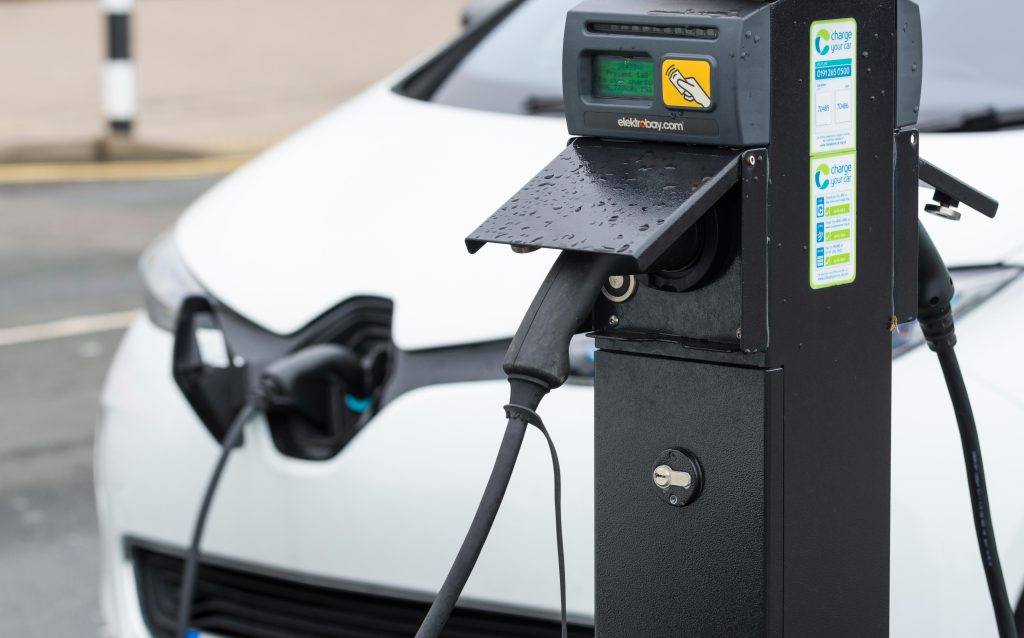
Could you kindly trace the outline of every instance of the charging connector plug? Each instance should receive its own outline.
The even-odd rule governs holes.
[[[585,329],[599,291],[610,276],[621,273],[625,263],[621,258],[611,255],[564,252],[559,256],[539,290],[511,344],[502,367],[510,379],[524,378],[552,389],[562,386],[570,375],[569,344],[573,336]]]
[[[303,393],[303,385],[314,379],[333,377],[344,383],[349,392],[358,397],[366,396],[370,391],[370,373],[356,354],[350,349],[338,344],[325,343],[311,346],[284,357],[268,365],[261,374],[260,385],[268,401],[281,405],[288,405],[294,402],[294,397]]]
[[[927,343],[932,350],[938,353],[953,349],[957,342],[951,304],[955,294],[955,290],[952,278],[942,258],[923,225],[919,228],[919,259],[918,320]]]
[[[564,384],[570,374],[569,345],[574,335],[586,329],[596,299],[604,282],[622,268],[624,262],[616,256],[565,252],[559,256],[536,295],[509,348],[503,366],[511,386],[510,401],[506,408],[508,423],[495,464],[469,531],[448,575],[415,638],[437,638],[441,633],[479,557],[509,484],[528,426],[532,424],[542,431],[548,439],[555,475],[556,520],[562,600],[562,636],[567,636],[565,593],[564,557],[562,549],[560,507],[560,472],[554,446],[536,411],[543,397],[550,391]]]
[[[179,599],[176,633],[177,638],[191,635],[191,613],[199,567],[201,543],[215,494],[231,454],[241,443],[243,429],[253,417],[274,407],[296,407],[302,405],[324,378],[332,380],[328,386],[340,393],[342,388],[358,396],[365,396],[370,393],[380,368],[376,363],[378,356],[362,360],[348,348],[337,344],[316,344],[292,353],[268,365],[259,376],[259,380],[249,392],[243,407],[235,417],[222,442],[223,447],[205,490],[193,529],[192,539],[186,556]],[[341,406],[339,393],[337,404]]]

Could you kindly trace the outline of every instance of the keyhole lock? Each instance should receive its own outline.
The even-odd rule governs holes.
[[[663,489],[671,487],[678,487],[689,488],[692,483],[692,476],[689,472],[674,471],[668,465],[663,465],[655,468],[653,478],[656,485]]]
[[[672,449],[664,451],[656,460],[651,475],[653,485],[661,499],[666,503],[675,507],[684,507],[694,502],[699,496],[701,491],[703,478],[701,467],[695,456],[689,451],[682,449]]]

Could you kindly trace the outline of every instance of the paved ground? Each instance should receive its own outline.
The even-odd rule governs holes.
[[[288,0],[146,0],[137,4],[135,49],[142,86],[138,137],[144,142],[219,152],[250,151],[274,142],[410,60],[457,34],[459,12],[465,0]],[[77,638],[95,636],[100,631],[96,523],[92,495],[92,441],[100,388],[121,333],[116,330],[84,336],[0,346],[0,614],[0,637]],[[217,180],[197,180],[92,184],[0,185],[0,331],[81,316],[125,311],[140,306],[141,292],[136,266],[140,250],[173,221],[184,207]],[[77,145],[101,135],[99,79],[104,46],[98,0],[0,0],[0,157],[18,146]]]
[[[96,636],[99,626],[96,522],[92,494],[92,440],[101,383],[120,336],[119,330],[80,337],[0,346],[0,523],[0,635],[52,638]],[[213,180],[33,186],[0,186],[0,207],[4,221],[0,244],[0,329],[42,323],[69,317],[137,308],[141,298],[136,266],[139,251],[174,220],[182,209],[212,184]]]
[[[137,3],[134,48],[139,67],[140,94],[139,138],[149,142],[220,151],[247,151],[276,140],[458,32],[460,9],[468,0],[143,0]],[[0,152],[14,146],[86,141],[103,133],[100,109],[100,70],[106,44],[98,0],[0,0]]]

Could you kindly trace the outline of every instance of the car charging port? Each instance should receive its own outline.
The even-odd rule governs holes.
[[[385,388],[393,372],[396,351],[391,340],[391,301],[366,297],[347,300],[295,334],[282,337],[257,327],[211,299],[191,296],[180,308],[174,350],[174,379],[204,425],[220,443],[245,403],[247,390],[257,386],[265,397],[262,406],[275,447],[284,455],[302,460],[324,460],[332,458],[374,417],[385,399]]]
[[[329,458],[346,445],[369,419],[379,404],[380,394],[388,368],[389,356],[387,347],[379,344],[360,357],[356,351],[336,343],[326,343],[308,347],[271,364],[263,371],[260,382],[267,405],[266,412],[272,430],[279,434],[274,438],[287,454],[313,460]],[[289,436],[280,436],[284,430]]]

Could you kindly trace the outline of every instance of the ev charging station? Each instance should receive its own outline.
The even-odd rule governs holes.
[[[1016,636],[992,529],[973,417],[956,360],[949,274],[918,219],[918,189],[923,181],[936,190],[928,211],[956,219],[960,203],[992,217],[998,204],[920,158],[917,119],[923,64],[920,13],[911,0],[733,0],[586,0],[567,15],[563,56],[564,100],[571,139],[565,150],[466,239],[473,253],[492,242],[523,252],[546,248],[562,251],[511,344],[504,366],[512,387],[502,447],[470,532],[417,638],[439,637],[487,538],[529,425],[545,428],[537,412],[542,397],[567,381],[569,339],[586,331],[596,337],[595,425],[595,617],[597,637],[876,637],[889,635],[892,331],[917,319],[941,361],[960,424],[979,543],[1001,636]],[[179,382],[230,452],[241,430],[238,404],[252,379],[262,379],[258,407],[288,404],[301,381],[327,370],[335,387],[365,395],[379,385],[381,353],[359,357],[335,348],[291,355],[229,382],[217,376],[202,388],[186,318],[179,332]],[[193,571],[206,512],[204,508],[192,548]],[[230,396],[235,404],[217,413],[214,396]]]
[[[920,160],[916,122],[921,91],[922,37],[919,9],[910,0],[842,1],[586,0],[567,15],[563,57],[564,96],[571,141],[566,149],[466,239],[471,252],[488,243],[509,244],[518,252],[547,248],[563,251],[516,337],[504,366],[514,383],[525,374],[554,388],[559,379],[541,375],[544,359],[523,354],[540,321],[560,313],[577,317],[576,330],[592,330],[597,342],[595,396],[595,617],[597,637],[670,636],[887,636],[889,631],[891,392],[891,332],[920,315],[931,345],[937,352],[933,309],[943,304],[948,351],[952,352],[949,275],[917,220],[919,179],[937,188],[935,212],[948,213],[961,201],[992,217],[998,204]],[[979,522],[979,542],[989,568],[995,546],[988,521]],[[1009,634],[997,587],[992,590],[1002,635]],[[549,336],[536,338],[538,349],[563,347]]]
[[[604,286],[592,312],[597,346],[595,394],[595,609],[597,636],[883,636],[888,634],[889,578],[891,328],[916,316],[918,152],[915,122],[921,82],[898,82],[899,64],[920,66],[920,24],[909,2],[858,3],[835,0],[756,2],[589,0],[568,15],[563,69],[568,127],[579,137],[511,202],[469,237],[472,248],[489,241],[621,257],[620,270]]]

